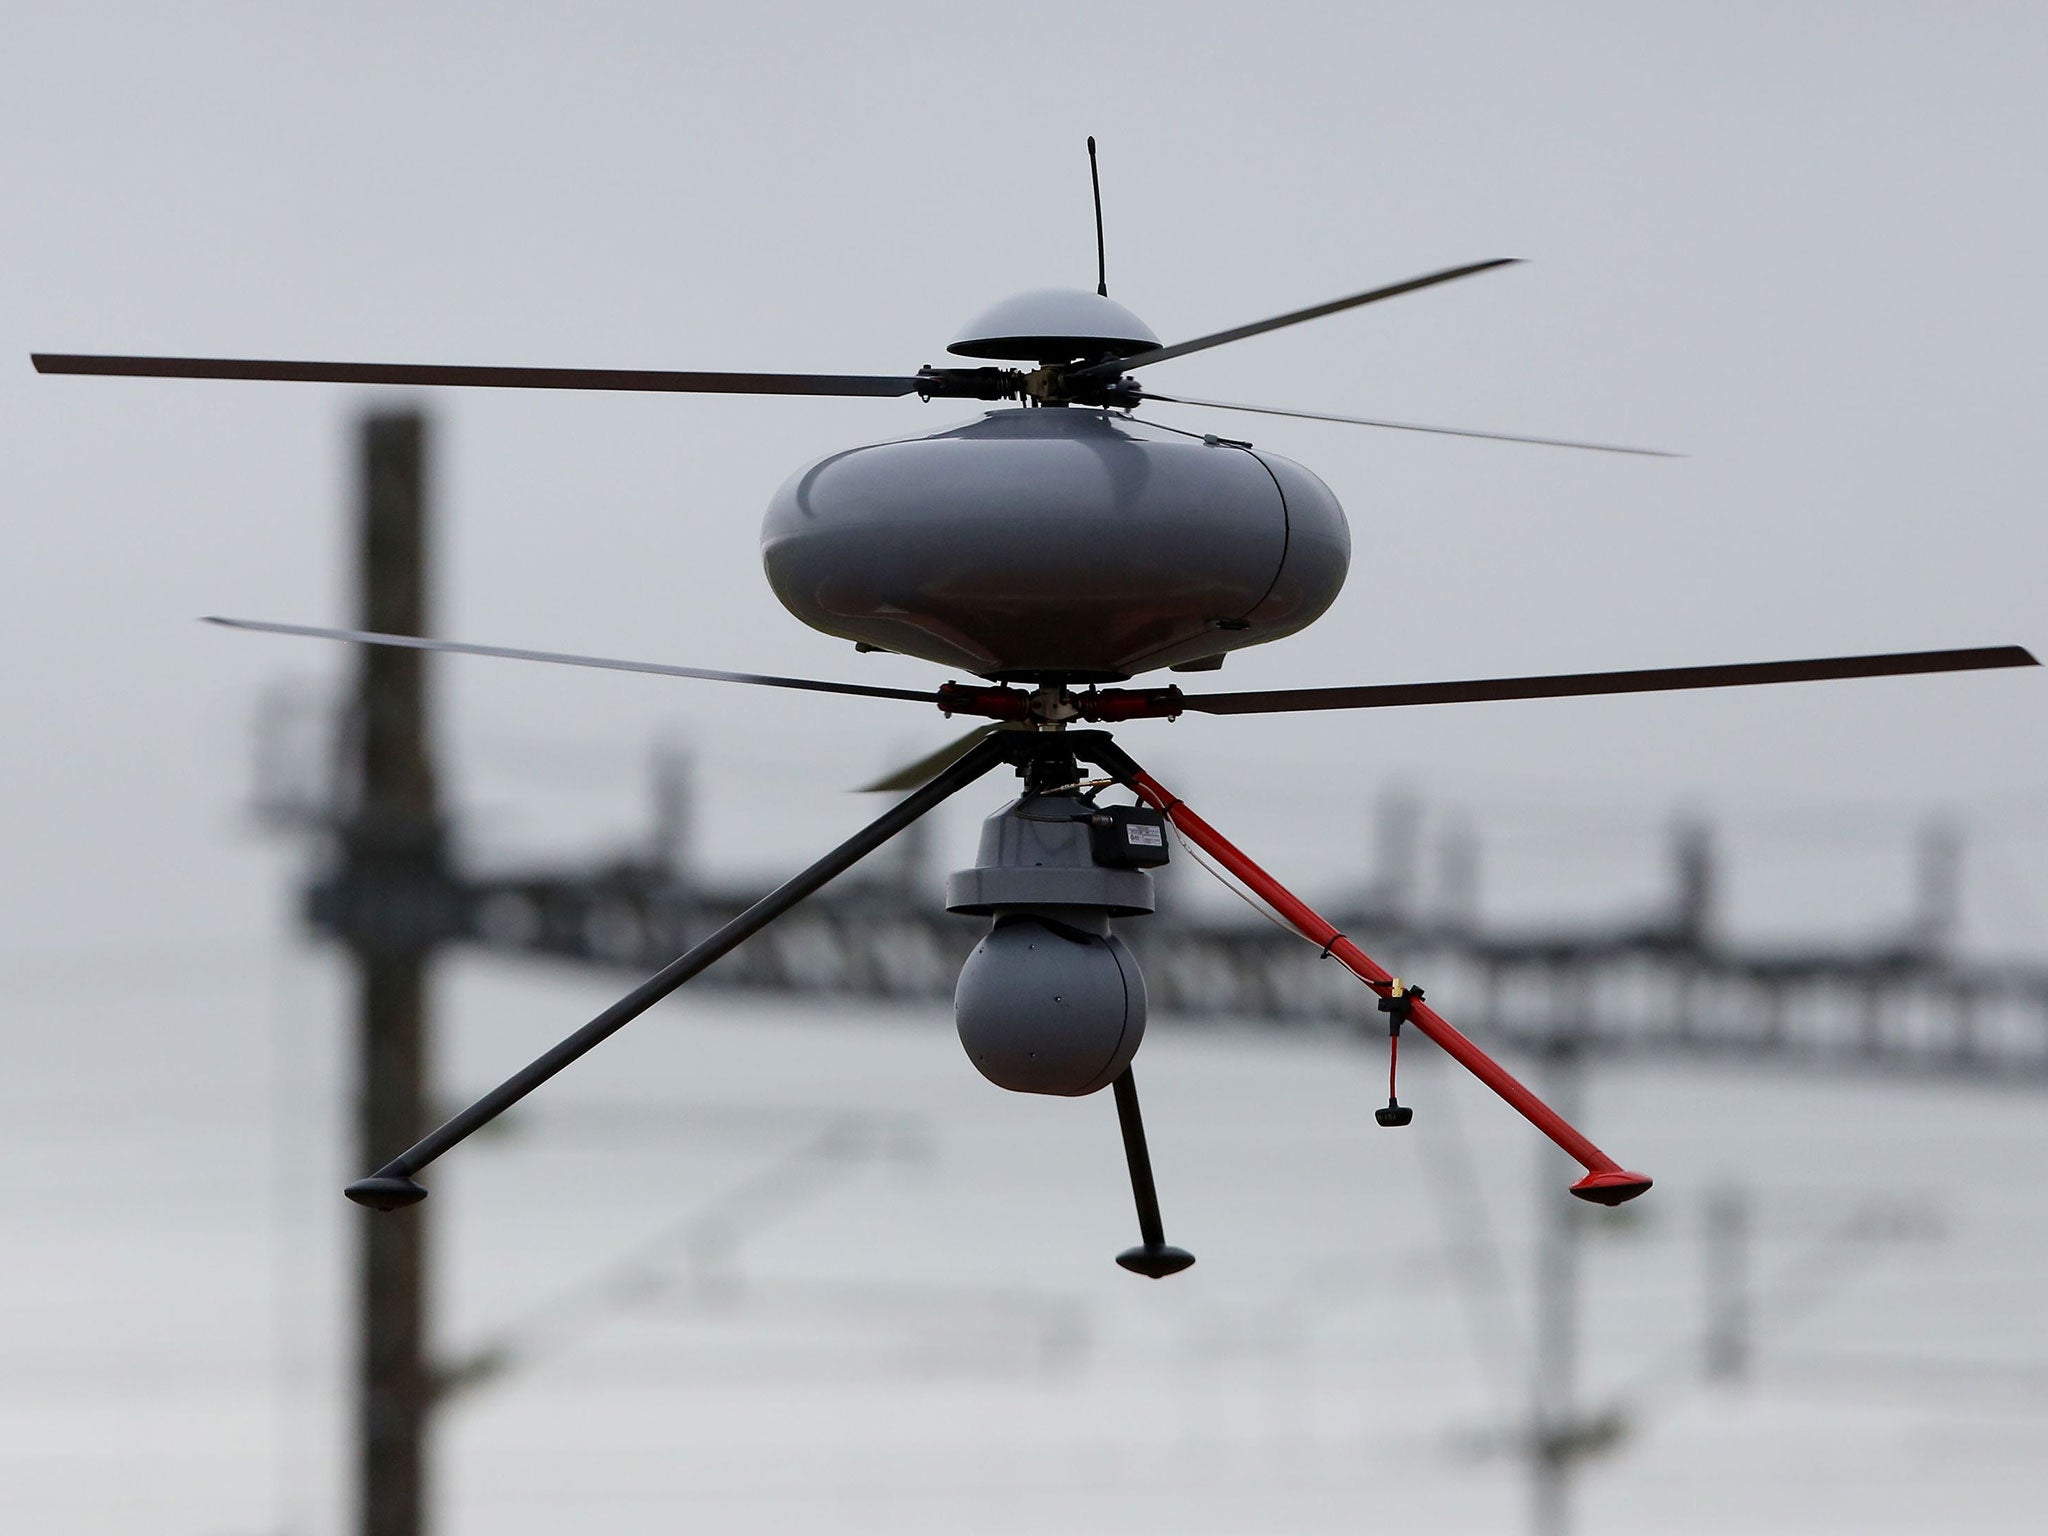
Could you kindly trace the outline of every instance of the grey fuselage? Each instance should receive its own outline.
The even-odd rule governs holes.
[[[979,419],[932,433],[827,455],[790,478],[774,496],[763,528],[763,563],[774,594],[803,623],[831,635],[1009,683],[1116,682],[1153,669],[1198,662],[1295,633],[1325,612],[1340,590],[1349,567],[1349,532],[1337,499],[1318,477],[1293,461],[1223,440],[1175,432],[1106,409],[1078,407],[993,409]]]

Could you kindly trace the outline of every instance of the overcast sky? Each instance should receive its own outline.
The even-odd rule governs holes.
[[[1314,468],[1347,506],[1357,551],[1349,590],[1310,632],[1233,658],[1214,686],[1253,688],[1666,665],[2012,642],[2048,647],[2043,460],[2048,34],[2038,5],[600,5],[38,5],[13,0],[0,53],[0,643],[0,819],[8,975],[90,977],[116,962],[241,965],[284,921],[292,864],[243,830],[250,712],[268,680],[341,678],[346,657],[300,642],[203,630],[200,613],[348,623],[349,429],[378,393],[314,386],[35,377],[30,350],[889,373],[936,361],[962,319],[1011,290],[1093,279],[1084,134],[1101,139],[1110,290],[1170,341],[1448,265],[1514,255],[1526,264],[1163,366],[1157,384],[1217,398],[1665,447],[1689,456],[1655,461],[1158,408],[1158,420],[1240,434]],[[1498,829],[1491,897],[1523,916],[1655,887],[1654,828],[1675,807],[1729,818],[1738,920],[1753,932],[1861,930],[1904,911],[1904,840],[1923,813],[1950,811],[1970,829],[1969,934],[1982,947],[2039,953],[2048,912],[2048,674],[2015,672],[1723,693],[1130,726],[1123,739],[1232,835],[1314,889],[1358,878],[1381,786],[1406,782]],[[942,674],[807,632],[776,605],[757,563],[758,520],[776,484],[810,457],[971,415],[961,404],[450,391],[434,396],[439,630],[466,639],[921,687]],[[800,863],[873,809],[841,790],[953,728],[910,707],[459,660],[439,672],[441,722],[477,846],[587,847],[638,825],[640,763],[658,734],[690,742],[704,779],[709,857],[766,869]],[[986,803],[948,821],[956,846]]]
[[[8,868],[29,903],[10,943],[62,943],[109,924],[188,937],[240,922],[261,887],[229,844],[253,689],[276,674],[335,675],[341,656],[197,627],[199,612],[345,621],[346,426],[372,395],[333,387],[36,378],[30,348],[576,365],[898,371],[935,359],[962,318],[1005,291],[1091,276],[1083,134],[1102,139],[1111,290],[1172,339],[1456,262],[1515,254],[1530,264],[1183,361],[1170,383],[1223,398],[1669,446],[1686,460],[1637,460],[1158,408],[1161,420],[1226,427],[1316,468],[1349,508],[1358,557],[1339,607],[1307,634],[1230,660],[1230,687],[1416,679],[2004,642],[2041,643],[2042,127],[2038,88],[2048,36],[2030,7],[1480,7],[1154,7],[12,7],[0,85],[5,420]],[[1325,878],[1303,807],[1321,802],[1362,852],[1365,797],[1385,778],[1479,801],[1651,811],[1685,801],[1782,812],[1953,805],[1982,822],[2017,898],[1973,884],[1973,932],[2019,948],[2014,901],[2043,902],[2039,758],[2048,730],[2041,676],[2005,674],[1736,693],[1133,728],[1133,746]],[[441,629],[459,637],[897,683],[937,680],[919,662],[855,654],[786,617],[758,574],[757,517],[777,482],[812,455],[966,415],[959,404],[448,392],[437,396]],[[601,800],[623,829],[642,744],[658,727],[695,741],[715,794],[711,849],[794,859],[860,813],[838,785],[946,728],[911,709],[469,662],[442,673],[451,745],[526,741],[556,772],[509,814],[581,835]]]

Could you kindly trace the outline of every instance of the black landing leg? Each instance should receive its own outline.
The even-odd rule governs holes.
[[[937,805],[1012,756],[1005,732],[978,742],[968,753],[812,866],[766,896],[591,1021],[371,1175],[348,1186],[345,1192],[352,1201],[386,1211],[418,1203],[429,1192],[411,1176],[743,942]]]
[[[1178,1273],[1196,1262],[1191,1252],[1165,1244],[1161,1215],[1132,1072],[1128,1066],[1114,1081],[1113,1087],[1143,1243],[1119,1254],[1115,1262],[1128,1270],[1155,1279]]]

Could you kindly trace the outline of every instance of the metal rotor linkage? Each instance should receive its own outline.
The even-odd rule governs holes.
[[[1082,692],[1054,683],[1030,690],[998,684],[973,685],[948,682],[936,689],[937,706],[948,716],[959,714],[1004,721],[1028,722],[1043,728],[1057,728],[1071,722],[1106,723],[1142,718],[1175,718],[1184,711],[1184,696],[1177,686],[1155,689],[1090,688]]]
[[[1079,380],[1072,376],[1079,364],[1048,364],[1027,372],[1016,368],[943,368],[926,365],[915,374],[918,395],[924,399],[1020,400],[1055,406],[1076,405],[1124,409],[1134,409],[1145,397],[1136,380],[1119,374]],[[1113,359],[1087,358],[1090,367],[1111,363]]]

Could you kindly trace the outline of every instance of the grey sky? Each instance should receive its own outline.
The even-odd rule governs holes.
[[[1083,131],[1103,139],[1112,290],[1174,337],[1447,263],[1513,253],[1530,265],[1179,363],[1172,383],[1196,394],[1672,446],[1694,458],[1645,463],[1272,420],[1250,434],[1318,469],[1350,508],[1360,556],[1347,598],[1308,635],[1231,661],[1232,686],[1415,678],[2038,639],[2040,320],[2033,290],[2042,29],[2025,8],[1655,11],[1185,7],[750,9],[21,9],[8,55],[4,334],[12,347],[886,372],[935,358],[962,317],[1010,288],[1089,275]],[[127,918],[206,924],[194,877],[235,878],[221,842],[243,704],[258,678],[333,669],[339,658],[187,626],[196,612],[340,618],[340,430],[362,395],[316,387],[36,379],[22,363],[4,376],[18,558],[9,564],[10,710],[9,781],[38,811],[12,838],[58,933],[109,919],[87,849],[158,852],[117,879]],[[760,580],[752,545],[767,492],[809,455],[963,414],[944,404],[443,395],[443,628],[477,638],[858,678],[923,678],[915,663],[855,656],[787,620]],[[1357,780],[1391,775],[1480,793],[1515,781],[1607,802],[1748,793],[1813,803],[2023,802],[2048,725],[2030,675],[1715,696],[1476,707],[1366,720],[1188,722],[1144,734],[1151,754],[1236,791],[1248,756],[1271,787],[1357,798]],[[713,776],[727,754],[796,754],[814,722],[837,738],[786,796],[833,787],[843,761],[938,734],[914,714],[472,664],[444,672],[452,723],[529,721],[533,737],[630,749],[648,718],[700,738]],[[791,816],[791,855],[823,826]]]
[[[1347,595],[1312,631],[1229,661],[1230,688],[1643,666],[2004,642],[2046,647],[2041,254],[2048,30],[2038,6],[1223,5],[41,6],[0,10],[0,497],[11,538],[0,568],[0,778],[11,1034],[63,1019],[60,982],[144,966],[243,967],[283,923],[291,861],[239,834],[251,702],[270,678],[339,676],[339,653],[197,626],[199,613],[346,622],[346,427],[372,395],[329,387],[36,378],[30,349],[539,364],[895,372],[936,360],[960,320],[1006,291],[1092,277],[1083,134],[1102,140],[1110,289],[1169,341],[1457,262],[1518,255],[1530,264],[1183,361],[1158,386],[1226,399],[1677,448],[1684,461],[1636,460],[1159,408],[1159,420],[1244,434],[1317,470],[1351,514],[1358,558]],[[1818,878],[1786,852],[1952,807],[1972,828],[1971,936],[1983,946],[2037,952],[2048,909],[2048,677],[2011,673],[1731,693],[1131,727],[1128,740],[1227,829],[1312,887],[1353,879],[1378,786],[1402,780],[1530,834],[1488,863],[1495,899],[1530,914],[1652,878],[1606,849],[1684,803],[1736,817],[1741,921],[1852,930],[1900,907],[1903,870],[1863,849]],[[776,483],[811,456],[969,415],[949,404],[478,393],[436,395],[442,631],[475,640],[911,685],[938,677],[906,659],[859,656],[786,617],[758,574],[757,521]],[[490,835],[570,849],[636,825],[641,754],[657,729],[692,741],[703,766],[711,858],[794,863],[868,809],[839,790],[951,728],[908,707],[473,662],[442,668],[443,730]],[[78,1066],[18,1045],[25,1081]],[[143,1025],[94,1016],[116,1057]]]

